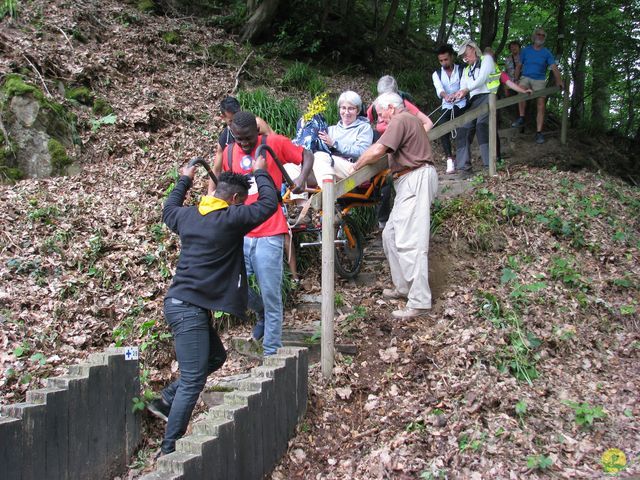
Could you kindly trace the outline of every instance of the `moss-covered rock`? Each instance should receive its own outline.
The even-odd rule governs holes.
[[[62,174],[66,173],[66,169],[72,162],[68,156],[64,147],[60,142],[52,138],[48,142],[48,149],[50,156],[50,160],[53,174]]]
[[[71,147],[78,137],[75,129],[76,117],[62,105],[45,96],[37,86],[24,80],[23,76],[10,73],[0,87],[0,114],[5,127],[10,145],[4,147],[4,152],[0,166],[0,178],[14,180],[24,177],[37,178],[66,173],[72,163],[65,149]]]

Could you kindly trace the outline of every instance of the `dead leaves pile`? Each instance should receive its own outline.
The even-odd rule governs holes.
[[[452,243],[452,232],[464,219],[464,212],[445,221],[430,250],[430,261],[447,262],[447,284],[430,315],[403,324],[390,318],[396,303],[378,300],[385,283],[367,287],[347,285],[338,290],[351,306],[366,305],[367,313],[350,339],[359,349],[357,356],[340,358],[332,381],[326,384],[318,370],[312,370],[312,402],[306,419],[290,446],[294,454],[274,473],[273,479],[318,477],[329,479],[376,478],[548,478],[600,478],[603,474],[601,457],[608,448],[621,448],[629,458],[627,472],[640,472],[640,431],[638,427],[640,387],[637,365],[640,353],[638,289],[640,284],[638,209],[640,205],[640,192],[614,179],[584,172],[577,174],[517,167],[496,181],[480,184],[471,198],[489,199],[507,242],[477,253],[477,244]],[[584,245],[572,245],[573,237],[556,231],[536,215],[551,216],[550,209],[560,211],[564,221],[584,221]],[[589,428],[579,427],[567,400],[603,407],[607,417]],[[510,364],[518,348],[537,373],[530,383],[516,378]],[[486,298],[496,299],[495,311],[486,310]],[[504,208],[511,208],[511,218],[499,218]],[[539,467],[535,460],[542,458],[552,466]]]

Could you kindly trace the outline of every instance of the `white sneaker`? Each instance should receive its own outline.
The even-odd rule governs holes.
[[[447,167],[446,172],[447,174],[454,173],[455,171],[455,167],[454,162],[452,158],[447,158]]]

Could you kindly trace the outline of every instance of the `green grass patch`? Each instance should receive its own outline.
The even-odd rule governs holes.
[[[266,90],[261,89],[250,91],[240,91],[238,94],[238,99],[243,109],[251,112],[267,121],[276,132],[291,138],[295,137],[296,129],[296,124],[301,115],[301,111],[293,99],[289,98],[278,100],[268,94]]]

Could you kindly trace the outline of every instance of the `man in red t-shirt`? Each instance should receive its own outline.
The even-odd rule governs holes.
[[[244,239],[244,256],[247,276],[255,274],[260,294],[249,288],[249,307],[257,313],[258,321],[252,332],[252,338],[256,340],[263,339],[264,356],[273,355],[282,344],[281,340],[283,313],[281,290],[283,271],[283,259],[284,237],[288,230],[288,225],[282,209],[278,208],[270,218],[250,232]],[[251,174],[251,167],[256,148],[264,141],[259,135],[255,117],[251,112],[242,111],[235,114],[230,127],[236,142],[228,145],[223,153],[223,170],[244,174]],[[266,144],[271,148],[282,163],[303,164],[301,173],[295,180],[294,194],[304,190],[304,186],[313,166],[313,154],[302,147],[294,145],[288,138],[275,134],[266,136]],[[271,156],[267,155],[267,170],[274,182],[277,191],[281,191],[283,175]],[[246,203],[250,204],[258,200],[257,189],[254,183],[250,190]],[[228,148],[232,148],[231,169],[228,161],[229,155]]]
[[[365,151],[354,165],[354,171],[375,162],[387,153],[389,167],[394,176],[394,187],[396,191],[394,206],[382,234],[384,252],[388,260],[394,288],[383,289],[383,298],[407,298],[406,308],[391,312],[394,318],[405,319],[421,315],[433,305],[428,279],[428,253],[430,229],[430,206],[438,189],[438,177],[434,167],[430,141],[419,120],[407,111],[400,96],[395,93],[385,93],[376,98],[375,105],[378,115],[388,126],[381,138]]]

